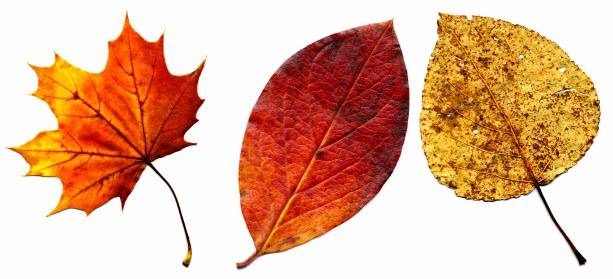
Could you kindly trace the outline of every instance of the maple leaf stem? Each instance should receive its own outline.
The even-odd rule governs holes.
[[[183,262],[184,267],[189,267],[192,257],[192,251],[190,239],[188,234],[183,216],[181,210],[177,197],[172,187],[169,183],[157,169],[153,166],[151,162],[147,161],[147,165],[152,168],[157,175],[166,183],[170,190],[173,196],[176,203],[184,231],[188,247],[188,253],[186,257]]]
[[[256,250],[249,258],[244,261],[240,263],[237,263],[236,266],[239,269],[243,268],[247,266],[251,263],[257,258],[260,256],[259,252]]]
[[[543,194],[539,185],[535,183],[535,185],[540,197],[544,204],[550,217],[567,242],[571,248],[577,259],[580,265],[584,265],[586,262],[586,260],[577,249],[561,227],[556,220]]]

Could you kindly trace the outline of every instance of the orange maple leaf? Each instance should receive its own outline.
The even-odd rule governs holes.
[[[58,205],[49,215],[71,208],[83,210],[87,215],[113,198],[119,196],[123,207],[144,169],[148,165],[171,187],[150,162],[195,144],[184,141],[184,135],[197,121],[196,114],[204,100],[197,95],[197,84],[204,62],[191,74],[180,76],[171,75],[165,63],[163,47],[163,35],[155,43],[147,42],[133,30],[126,15],[124,27],[118,38],[109,42],[109,57],[104,70],[98,74],[84,71],[70,64],[56,54],[54,64],[49,67],[32,66],[39,79],[38,89],[33,95],[47,102],[58,121],[58,129],[54,131],[44,131],[25,144],[11,149],[20,154],[31,165],[27,176],[57,176],[64,186]],[[185,229],[188,246],[188,256],[184,262],[187,267],[191,258],[191,246]]]

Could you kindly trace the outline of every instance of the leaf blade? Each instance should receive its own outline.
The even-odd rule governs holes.
[[[466,17],[441,14],[439,22],[439,40],[435,48],[424,87],[423,109],[420,124],[424,149],[433,173],[442,184],[452,187],[458,196],[474,199],[492,200],[513,198],[529,193],[535,186],[524,182],[499,183],[502,176],[511,180],[531,181],[543,185],[550,183],[554,177],[568,170],[587,150],[597,132],[600,112],[596,92],[591,81],[556,44],[528,29],[499,20],[475,16],[471,22]],[[512,159],[475,153],[482,151],[518,155],[522,158]],[[458,139],[474,146],[469,148],[458,147],[453,141],[443,137]],[[571,151],[572,161],[558,155],[560,147]],[[567,128],[584,119],[588,122],[584,126],[569,132]],[[433,154],[457,154],[451,159],[443,160]],[[561,96],[557,94],[575,91],[590,93]],[[578,121],[571,114],[586,110]],[[548,100],[555,101],[558,108],[544,105]],[[534,140],[544,136],[547,143],[536,144]],[[460,169],[472,170],[473,174],[461,173]],[[562,108],[560,104],[569,106],[571,112]],[[569,99],[552,99],[553,95]],[[551,119],[558,121],[549,125]],[[498,177],[487,173],[496,173]]]
[[[288,250],[326,232],[350,218],[375,196],[397,163],[404,137],[408,114],[408,88],[406,71],[392,22],[368,25],[337,33],[311,44],[288,59],[271,78],[254,107],[245,133],[239,169],[239,182],[242,212],[256,247],[256,254],[237,266],[243,267],[260,255]],[[298,231],[295,224],[309,224]],[[382,165],[376,170],[368,169],[377,164]]]

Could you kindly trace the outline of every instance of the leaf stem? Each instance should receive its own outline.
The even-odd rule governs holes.
[[[249,258],[244,261],[240,263],[237,263],[236,266],[239,269],[241,269],[247,266],[257,258],[260,256],[259,251],[255,251]]]
[[[173,189],[169,183],[162,175],[152,164],[151,162],[147,160],[146,162],[148,166],[152,168],[157,175],[166,183],[170,190],[173,196],[176,203],[184,231],[188,247],[188,252],[186,257],[183,262],[184,267],[189,267],[192,257],[192,251],[190,239],[188,234],[184,220],[178,200],[176,195]]]
[[[538,183],[534,183],[535,186],[539,194],[539,195],[545,206],[549,215],[554,223],[565,239],[571,248],[577,259],[580,265],[584,265],[586,262],[586,260],[577,249],[558,223],[555,218],[542,192],[539,184]]]

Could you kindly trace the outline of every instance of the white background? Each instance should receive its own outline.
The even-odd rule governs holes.
[[[58,1],[2,1],[0,13],[0,147],[21,145],[43,130],[56,130],[57,122],[44,102],[28,95],[37,89],[37,77],[27,64],[51,66],[54,50],[73,65],[92,72],[101,72],[107,60],[107,42],[119,36],[127,10],[134,29],[151,42],[165,32],[165,55],[172,74],[188,74],[209,55],[197,90],[206,101],[198,113],[199,122],[186,134],[186,139],[199,144],[153,162],[174,187],[181,204],[194,248],[192,266],[186,269],[181,264],[187,250],[183,232],[171,192],[151,169],[146,169],[122,212],[117,198],[87,216],[80,210],[67,210],[51,217],[45,217],[58,203],[62,186],[57,178],[22,177],[29,167],[19,155],[7,149],[0,150],[0,278],[193,278],[555,278],[609,278],[613,277],[612,183],[610,179],[613,103],[610,7],[595,1],[578,1],[543,3],[536,1],[507,1],[500,5],[492,1],[323,1],[296,3],[256,1],[232,2],[111,2],[89,3]],[[290,55],[318,39],[348,28],[392,19],[406,60],[411,91],[411,108],[407,137],[398,166],[377,197],[352,219],[324,235],[289,251],[260,257],[244,270],[237,270],[234,263],[243,261],[255,250],[240,211],[238,187],[238,163],[243,134],[250,111],[270,76]],[[592,79],[598,91],[602,111],[600,131],[587,155],[574,167],[543,190],[560,224],[589,262],[581,267],[549,218],[536,192],[511,201],[480,202],[461,199],[432,177],[422,150],[418,125],[422,89],[428,60],[435,44],[438,12],[495,17],[528,27],[556,42]]]

